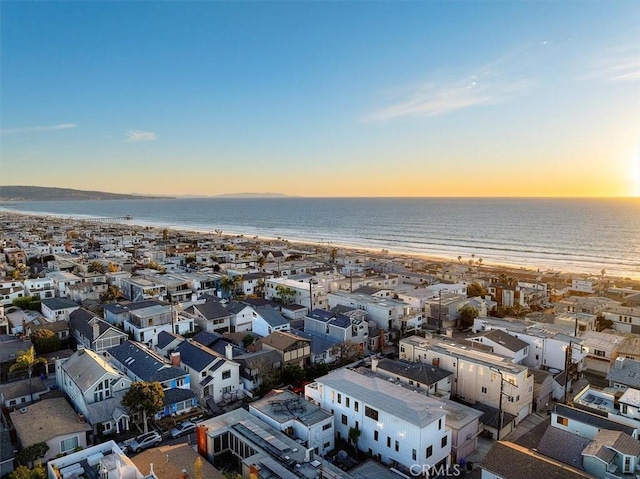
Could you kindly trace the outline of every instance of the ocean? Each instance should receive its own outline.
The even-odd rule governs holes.
[[[607,275],[640,279],[640,198],[601,199],[463,198],[269,198],[263,199],[206,198],[194,199],[27,202],[4,205],[0,210],[37,213],[76,218],[110,217],[132,215],[134,224],[214,232],[218,228],[226,234],[240,234],[330,244],[334,247],[356,247],[402,253],[420,254],[457,261],[459,255],[465,263],[475,254],[475,259],[482,258],[484,264],[512,264],[534,269],[596,274],[605,269]]]

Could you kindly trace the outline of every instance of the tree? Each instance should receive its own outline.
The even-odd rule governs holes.
[[[35,349],[38,354],[44,354],[57,351],[61,348],[61,340],[53,331],[46,329],[39,329],[31,334],[31,341]]]
[[[236,283],[233,277],[228,276],[224,276],[220,281],[220,286],[222,290],[226,292],[229,296],[233,297],[235,293]]]
[[[10,372],[21,369],[27,369],[29,380],[29,391],[30,389],[31,402],[33,402],[32,387],[31,380],[34,366],[38,364],[46,364],[46,359],[40,357],[36,357],[35,350],[32,345],[28,350],[24,350],[18,351],[16,361],[9,369]]]
[[[103,297],[105,301],[114,301],[118,299],[121,295],[121,290],[117,285],[113,284],[108,286],[107,290]]]
[[[469,327],[473,325],[474,320],[478,317],[479,313],[477,309],[472,306],[467,305],[459,310],[459,318],[461,322],[461,327]]]
[[[358,344],[350,340],[348,340],[338,343],[334,346],[333,351],[337,358],[337,361],[341,364],[346,364],[353,361],[360,356],[361,352],[360,348]]]
[[[203,464],[202,459],[200,455],[197,455],[199,456],[195,459],[194,466],[194,479],[203,479]]]
[[[286,384],[297,386],[304,380],[306,375],[304,370],[300,366],[294,365],[289,365],[284,368],[282,372],[282,381]]]
[[[276,291],[277,297],[279,301],[286,305],[292,302],[296,296],[296,291],[291,288],[287,287],[283,285],[276,285]]]
[[[110,262],[109,262],[107,267],[109,273],[114,273],[120,271],[118,264]]]
[[[262,256],[258,258],[257,263],[261,271],[264,271],[264,267],[267,261],[265,257],[263,256]]]
[[[356,427],[351,427],[349,430],[348,434],[349,440],[354,446],[355,452],[357,456],[358,453],[357,445],[362,432]]]
[[[245,348],[249,347],[254,342],[254,338],[253,335],[248,333],[243,337],[242,341]]]
[[[87,269],[89,273],[103,273],[105,272],[105,268],[103,264],[99,261],[93,261],[89,264],[88,269]]]
[[[29,310],[40,311],[41,307],[41,302],[40,297],[36,296],[26,296],[28,297],[17,298],[13,300],[12,304],[25,310],[27,309]]]
[[[467,296],[470,297],[479,297],[477,296],[483,297],[487,294],[487,290],[480,283],[474,282],[467,286]]]
[[[9,479],[47,479],[47,474],[45,469],[42,463],[37,463],[34,468],[30,469],[26,466],[22,465],[17,468],[11,473],[8,476]]]
[[[331,264],[335,264],[338,252],[338,249],[334,247],[334,248],[331,249],[330,254],[330,258]]]
[[[164,241],[168,240],[169,234],[169,232],[167,228],[166,228],[162,230],[162,234],[163,238]]]
[[[148,432],[147,416],[152,416],[162,409],[164,397],[164,391],[161,384],[157,382],[136,382],[132,383],[131,387],[123,397],[122,404],[130,410],[136,412],[141,412],[143,417],[143,425],[144,433]]]
[[[39,442],[26,447],[16,455],[16,459],[17,459],[19,463],[25,466],[32,465],[34,461],[40,458],[44,457],[49,448],[49,446],[44,442]]]

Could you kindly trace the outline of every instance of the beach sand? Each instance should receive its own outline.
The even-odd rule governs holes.
[[[171,227],[151,226],[143,222],[129,221],[119,221],[99,222],[89,219],[71,218],[61,215],[56,215],[5,211],[0,214],[0,221],[19,221],[26,218],[44,223],[58,223],[79,231],[85,228],[99,226],[125,232],[149,230],[161,236],[164,229],[169,230],[169,238],[205,237],[212,240],[222,240],[231,241],[241,239],[248,242],[256,242],[263,245],[262,249],[272,249],[278,247],[284,247],[294,250],[308,251],[312,250],[328,259],[332,249],[337,249],[337,257],[362,256],[379,264],[389,264],[400,265],[411,270],[428,272],[440,276],[446,273],[457,276],[469,271],[470,267],[468,263],[471,258],[466,257],[459,261],[457,257],[440,257],[423,254],[399,253],[392,250],[375,250],[370,248],[349,246],[336,243],[319,243],[311,241],[289,241],[284,238],[276,238],[264,236],[247,236],[240,233],[223,232],[220,234],[214,230],[195,230]],[[565,271],[539,270],[525,267],[515,264],[478,263],[479,257],[475,257],[472,269],[476,278],[487,274],[496,275],[503,274],[520,278],[524,277],[532,279],[552,278],[556,281],[563,281],[576,277],[585,277],[584,273]],[[607,276],[608,280],[621,280],[623,279]],[[390,273],[398,272],[391,268]]]

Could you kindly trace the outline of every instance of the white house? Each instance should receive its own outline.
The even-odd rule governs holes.
[[[73,274],[66,271],[53,271],[46,274],[46,277],[53,281],[55,291],[55,295],[59,297],[67,297],[67,287],[74,284],[81,282],[81,278]]]
[[[265,337],[276,331],[284,332],[286,331],[290,331],[290,323],[281,313],[274,308],[268,305],[263,306],[258,306],[254,308],[252,314],[253,318],[252,325],[252,331],[259,336]]]
[[[87,349],[80,349],[68,358],[56,360],[56,382],[64,392],[78,413],[83,415],[96,431],[101,430],[104,434],[119,433],[129,430],[129,415],[120,403],[125,392],[130,388],[132,381],[112,365],[105,360],[104,356]]]
[[[366,311],[368,323],[374,322],[380,328],[386,331],[393,329],[397,329],[403,331],[410,331],[422,328],[423,320],[422,313],[414,309],[408,304],[404,302],[390,298],[382,298],[366,294],[358,293],[334,292],[328,294],[329,308],[333,308],[339,305],[345,306]]]
[[[218,355],[212,350],[193,341],[185,340],[178,345],[175,351],[171,353],[171,364],[177,364],[190,374],[191,389],[200,400],[211,397],[215,403],[230,402],[243,397],[243,389],[240,381],[239,364],[234,361]]]
[[[513,363],[522,364],[528,356],[529,350],[529,346],[526,342],[499,329],[487,331],[471,337],[466,340],[478,342],[491,347],[493,352],[513,359]]]
[[[47,298],[51,298],[55,296],[55,292],[53,280],[52,278],[37,278],[33,279],[24,279],[24,285],[26,289],[29,296],[38,296],[41,300]]]
[[[517,417],[516,422],[521,421],[532,412],[533,389],[534,379],[527,367],[512,362],[511,358],[488,352],[473,350],[463,344],[434,338],[424,338],[416,336],[400,339],[400,359],[411,361],[419,361],[437,366],[454,374],[451,392],[453,396],[472,404],[479,403],[498,409],[501,403],[502,410]]]
[[[358,449],[367,452],[380,461],[393,467],[409,472],[412,465],[446,466],[450,464],[451,442],[451,428],[446,425],[446,413],[439,400],[425,395],[403,391],[402,387],[379,377],[361,374],[350,369],[343,368],[331,372],[305,387],[305,397],[317,403],[324,409],[333,413],[335,430],[338,438],[348,440],[350,428],[361,430],[357,445]]]
[[[622,332],[640,334],[640,307],[630,307],[618,306],[616,307],[610,307],[605,309],[602,313],[604,320],[612,321],[614,330]]]
[[[79,304],[65,298],[49,298],[41,300],[41,311],[43,316],[51,322],[60,321],[69,321],[69,315],[74,311],[80,308]]]
[[[365,320],[354,318],[344,315],[318,309],[315,309],[304,318],[304,331],[334,340],[338,342],[350,341],[359,346],[360,350],[364,352],[368,349],[368,339],[369,333],[368,322]]]

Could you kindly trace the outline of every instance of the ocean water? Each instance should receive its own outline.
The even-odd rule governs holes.
[[[333,246],[360,247],[404,253],[421,254],[457,261],[459,255],[467,262],[472,254],[483,259],[483,264],[514,264],[536,269],[599,274],[604,268],[608,275],[640,278],[640,198],[612,199],[414,198],[273,198],[263,199],[208,198],[194,199],[28,202],[5,205],[0,210],[44,213],[58,216],[81,218],[132,215],[134,224],[206,231],[221,229],[224,233],[329,243]]]

